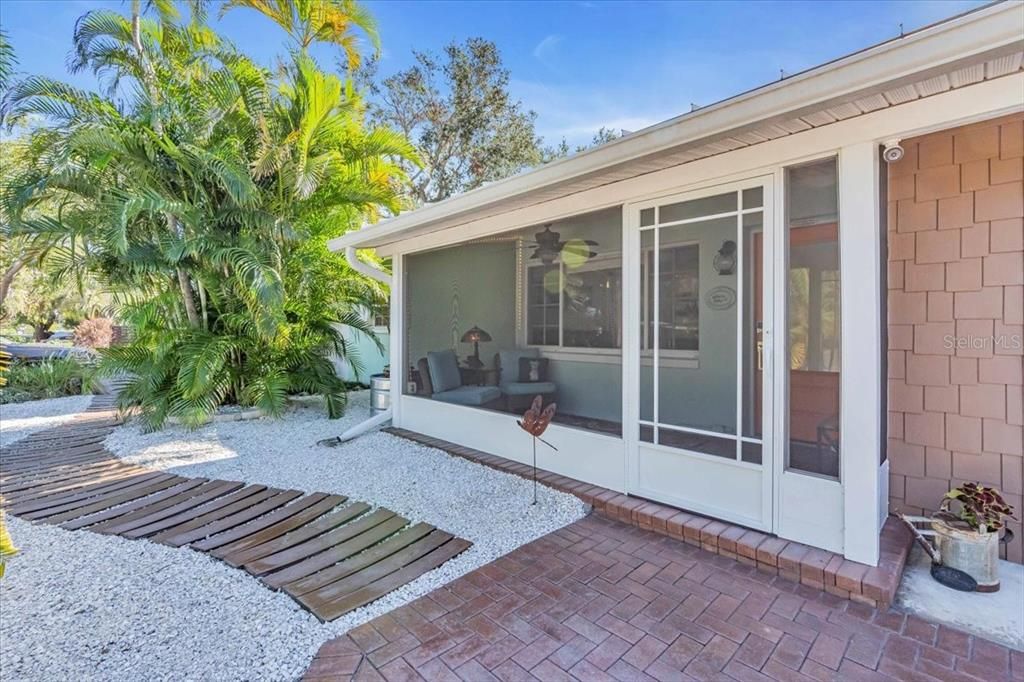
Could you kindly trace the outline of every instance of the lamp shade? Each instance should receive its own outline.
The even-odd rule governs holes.
[[[483,342],[490,342],[492,339],[488,332],[474,325],[474,326],[465,332],[460,341],[464,343]]]

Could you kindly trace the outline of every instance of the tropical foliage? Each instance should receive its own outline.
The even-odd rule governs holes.
[[[96,372],[91,365],[76,358],[53,358],[36,363],[12,362],[6,372],[6,384],[0,390],[0,404],[48,399],[92,393],[96,387]]]
[[[373,120],[402,132],[416,147],[419,157],[417,163],[405,163],[411,182],[409,191],[416,204],[437,202],[542,164],[596,147],[619,138],[622,133],[603,127],[596,132],[589,143],[573,147],[564,139],[550,147],[536,132],[536,114],[515,98],[510,89],[510,74],[495,43],[483,38],[476,37],[446,45],[441,54],[413,50],[413,66],[382,78],[378,77],[378,62],[371,60],[356,72],[357,79],[364,84],[370,95],[370,115]]]
[[[26,325],[31,328],[33,341],[43,341],[49,338],[56,326],[73,327],[85,318],[102,312],[109,303],[109,297],[99,291],[95,282],[88,275],[80,279],[63,276],[49,269],[58,267],[43,255],[41,261],[26,266],[17,274],[17,285],[12,288],[0,307],[0,317],[4,322],[4,327]]]
[[[359,29],[369,38],[375,51],[379,51],[380,42],[375,20],[362,6],[352,0],[226,0],[222,6],[221,14],[236,8],[246,8],[255,10],[265,15],[285,30],[300,52],[305,52],[313,42],[333,43],[343,50],[347,64],[350,69],[358,68],[362,60],[359,48],[358,35],[354,29]]]
[[[375,120],[402,132],[415,144],[423,165],[405,167],[411,176],[413,196],[417,203],[432,203],[514,174],[546,160],[541,138],[535,132],[535,115],[509,93],[510,74],[503,64],[499,50],[493,42],[480,38],[472,38],[463,43],[450,43],[440,55],[414,51],[415,65],[377,82],[374,64],[361,74],[373,96],[372,114]]]
[[[18,550],[14,545],[13,541],[6,527],[4,520],[4,515],[2,510],[0,510],[0,578],[2,578],[5,572],[7,558],[16,554]]]
[[[336,376],[331,357],[338,354],[359,365],[341,331],[346,326],[371,334],[362,311],[379,305],[385,296],[379,285],[352,272],[340,257],[326,252],[325,239],[381,214],[398,212],[404,173],[399,163],[414,160],[414,151],[403,137],[385,128],[364,126],[364,105],[352,84],[322,70],[304,49],[310,41],[329,38],[351,51],[351,28],[368,25],[361,8],[350,2],[304,0],[226,3],[256,8],[289,26],[298,47],[276,71],[257,64],[208,27],[200,10],[182,20],[172,2],[157,2],[152,18],[135,1],[128,16],[106,10],[91,11],[79,19],[75,32],[73,69],[93,71],[110,89],[105,97],[45,78],[30,77],[15,86],[11,100],[16,113],[45,116],[53,124],[33,132],[30,168],[9,179],[2,195],[15,233],[59,238],[62,247],[49,255],[63,276],[93,276],[114,296],[118,317],[132,328],[132,342],[104,351],[103,371],[130,376],[120,399],[139,406],[142,419],[154,429],[172,416],[191,426],[202,424],[221,403],[254,405],[273,415],[283,411],[288,393],[305,392],[323,395],[330,417],[340,416],[345,403],[345,384]],[[43,200],[58,201],[61,211],[38,216],[29,209]]]

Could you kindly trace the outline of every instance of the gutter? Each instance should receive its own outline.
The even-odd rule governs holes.
[[[382,426],[391,420],[393,411],[390,407],[383,412],[353,426],[335,438],[321,440],[318,444],[334,447],[359,437]],[[358,259],[356,249],[350,246],[345,249],[346,260],[351,267],[358,272],[378,281],[390,287],[392,283],[391,275]]]

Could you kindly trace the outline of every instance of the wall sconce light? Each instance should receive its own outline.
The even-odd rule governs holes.
[[[726,240],[715,255],[713,264],[715,269],[719,275],[733,275],[735,270],[737,246],[736,242],[731,240]]]

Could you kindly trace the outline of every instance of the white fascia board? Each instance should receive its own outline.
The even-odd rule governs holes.
[[[1024,43],[1019,28],[1024,22],[1024,3],[1012,0],[991,5],[898,38],[666,121],[576,155],[415,210],[330,240],[327,247],[334,252],[352,246],[359,248],[376,247],[395,241],[406,230],[457,217],[557,183],[562,183],[676,147],[687,142],[701,140],[784,117],[788,118],[859,92],[906,79],[926,71]]]

